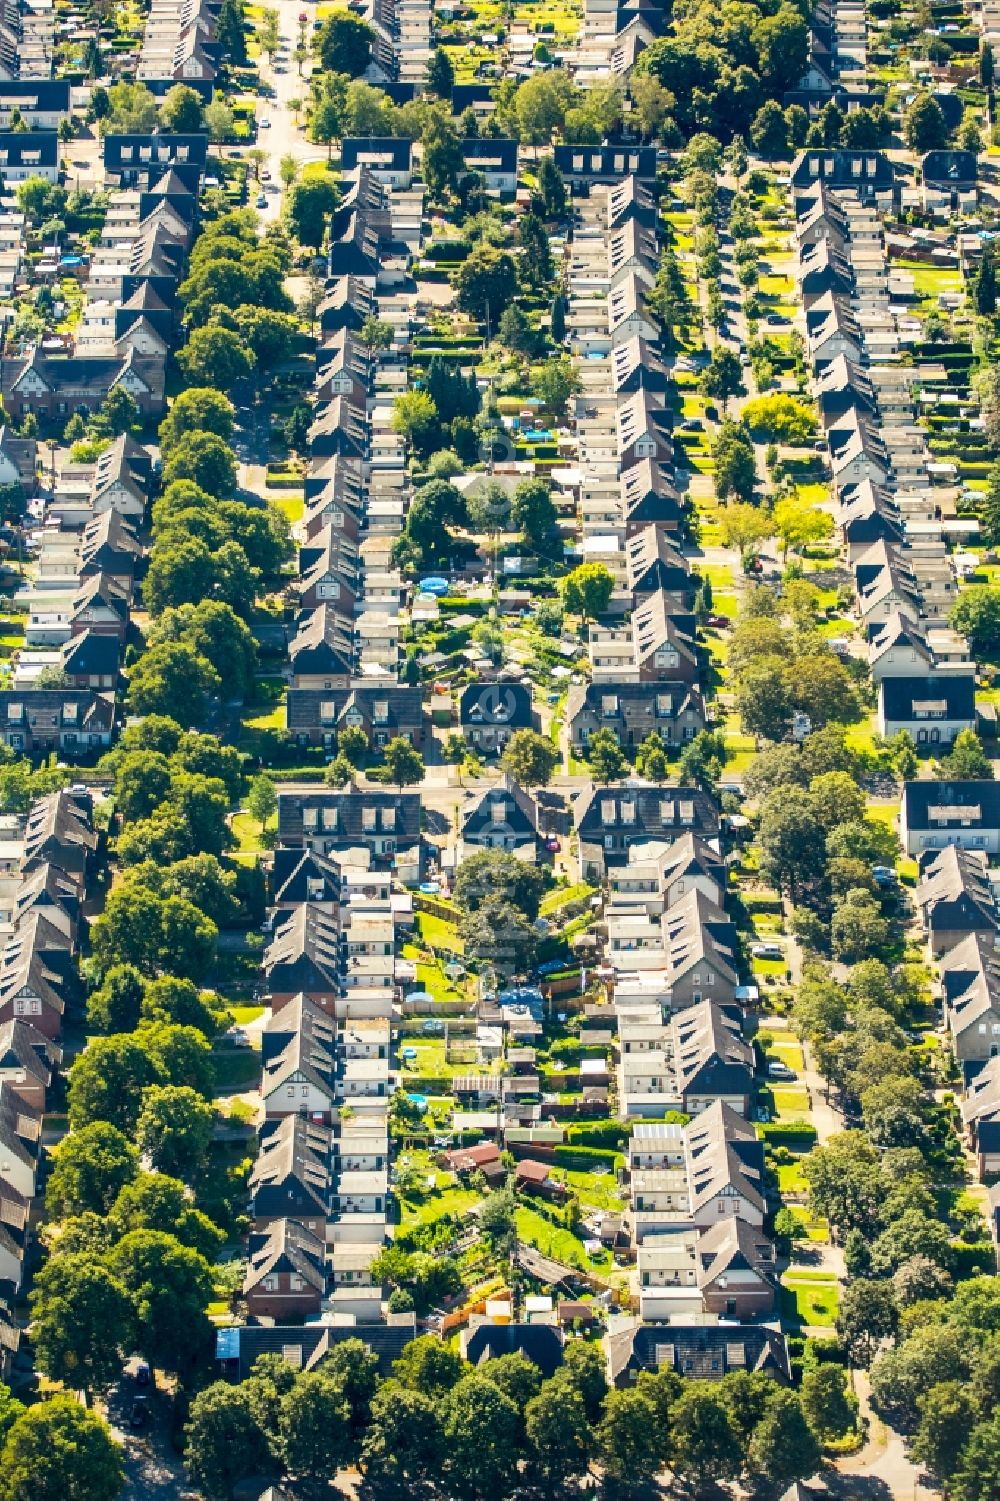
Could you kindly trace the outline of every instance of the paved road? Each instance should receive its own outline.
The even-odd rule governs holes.
[[[174,1501],[184,1487],[184,1471],[180,1458],[173,1449],[170,1434],[171,1403],[168,1395],[137,1387],[134,1379],[135,1361],[130,1361],[124,1376],[109,1392],[106,1415],[114,1436],[125,1445],[126,1484],[121,1501]],[[148,1397],[150,1421],[140,1433],[134,1433],[127,1422],[135,1399],[140,1394]]]
[[[305,10],[301,0],[275,0],[283,49],[271,65],[262,57],[260,64],[261,76],[274,87],[277,97],[273,99],[258,99],[256,113],[259,128],[257,145],[268,152],[269,158],[266,167],[273,179],[264,187],[268,205],[259,211],[264,222],[276,220],[281,211],[282,187],[278,173],[281,158],[291,155],[301,164],[326,160],[326,148],[309,143],[289,103],[297,99],[303,102],[308,98],[311,61],[306,61],[301,77],[292,58],[299,34],[298,16]],[[313,17],[311,11],[306,33],[306,46],[311,46]],[[297,117],[301,123],[305,113],[303,108]],[[263,120],[270,122],[260,129]]]

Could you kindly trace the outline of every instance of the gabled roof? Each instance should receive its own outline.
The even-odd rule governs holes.
[[[613,1384],[622,1384],[628,1375],[644,1369],[654,1372],[669,1368],[685,1378],[719,1380],[730,1371],[762,1371],[787,1384],[792,1377],[785,1337],[779,1332],[762,1325],[707,1324],[703,1322],[687,1325],[673,1321],[669,1324],[647,1324],[630,1320],[608,1331],[605,1342],[609,1378]]]
[[[274,853],[271,874],[272,904],[282,906],[304,903],[308,900],[330,902],[339,900],[341,886],[340,867],[326,856],[316,851],[278,846]],[[318,898],[312,895],[317,882],[322,883],[322,896]]]
[[[719,814],[714,801],[700,789],[669,783],[657,784],[631,779],[624,783],[612,786],[592,785],[579,793],[573,804],[574,824],[584,839],[600,836],[607,829],[630,827],[635,837],[667,834],[674,836],[688,829],[704,837],[716,837],[719,829]],[[629,818],[623,816],[624,805],[633,811]]]
[[[503,822],[516,828],[520,814],[520,825],[526,834],[535,834],[538,824],[538,804],[508,773],[503,773],[496,785],[470,794],[460,816],[461,830],[466,839],[483,829],[492,827],[498,822],[496,810],[501,803],[504,807]]]
[[[262,968],[272,984],[279,978],[285,984],[283,971],[292,969],[299,978],[298,988],[334,992],[339,990],[340,953],[339,948],[339,926],[333,917],[307,902],[285,913],[263,957]]]
[[[1000,930],[1000,910],[989,874],[985,855],[979,851],[964,851],[955,846],[949,846],[942,850],[933,852],[923,863],[921,878],[912,896],[926,927],[932,931],[937,927],[958,925],[990,931]]]
[[[72,638],[62,647],[63,665],[64,671],[70,676],[103,677],[117,674],[120,666],[121,644],[117,635],[108,633],[103,634],[87,629],[80,635]]]
[[[490,1360],[506,1355],[520,1353],[540,1370],[544,1378],[550,1378],[562,1363],[564,1338],[559,1326],[538,1323],[502,1324],[483,1322],[460,1332],[462,1355],[472,1365],[486,1365]]]
[[[308,675],[313,673],[349,676],[353,669],[354,648],[353,621],[332,603],[324,602],[299,617],[295,636],[288,647],[293,675]]]
[[[605,719],[621,720],[627,725],[630,721],[644,727],[653,715],[665,724],[676,722],[683,714],[693,713],[704,722],[705,708],[700,690],[692,684],[679,681],[664,680],[652,682],[616,681],[601,681],[572,685],[567,696],[565,713],[566,723],[572,726],[581,714],[588,711]]]
[[[276,1122],[260,1137],[260,1151],[249,1176],[249,1188],[256,1197],[264,1191],[297,1184],[305,1198],[313,1203],[317,1216],[327,1219],[327,1204],[331,1183],[331,1154],[332,1134],[328,1128],[306,1120],[298,1115],[289,1115]]]
[[[249,1236],[247,1269],[243,1291],[245,1296],[261,1286],[267,1276],[293,1273],[316,1292],[322,1294],[326,1287],[325,1243],[315,1234],[294,1220],[280,1219],[271,1222],[264,1233]]]
[[[300,1025],[293,1031],[285,1019],[283,1006],[270,1025],[266,1034],[268,1047],[262,1053],[263,1063],[262,1098],[266,1101],[293,1076],[298,1076],[331,1101],[335,1097],[336,1051],[336,1028],[321,1010],[301,994],[288,1003]]]
[[[507,729],[530,728],[534,722],[530,687],[522,683],[504,681],[493,684],[472,683],[463,688],[459,708],[459,721],[463,726],[500,727]]]
[[[665,911],[661,917],[667,968],[673,978],[679,979],[700,963],[707,962],[734,987],[738,984],[738,939],[735,926],[722,910],[714,904],[701,888],[695,887]]]
[[[691,1092],[698,1094],[712,1092],[720,1096],[750,1094],[754,1069],[753,1047],[743,1039],[739,1018],[709,999],[675,1013],[671,1021],[675,1068],[681,1096]]]
[[[63,789],[37,800],[30,809],[25,826],[22,862],[22,871],[30,871],[40,864],[51,862],[57,869],[76,874],[83,874],[98,844],[98,837],[91,826],[92,807],[89,795],[82,796]]]
[[[720,1193],[735,1193],[762,1214],[766,1211],[767,1204],[764,1186],[763,1149],[752,1126],[722,1101],[715,1101],[683,1128],[692,1212],[715,1200]]]
[[[751,1270],[769,1281],[774,1274],[775,1249],[773,1243],[764,1231],[735,1216],[726,1216],[702,1230],[697,1239],[697,1256],[700,1263],[698,1277],[699,1285],[703,1287],[711,1286],[721,1277],[733,1271],[744,1273]]]
[[[0,1072],[22,1070],[35,1083],[47,1089],[53,1074],[52,1057],[60,1052],[35,1028],[22,1020],[14,1019],[0,1024]]]
[[[672,593],[688,594],[691,589],[689,563],[671,542],[663,529],[653,526],[645,526],[625,543],[628,590],[634,593],[650,594],[663,590]]]

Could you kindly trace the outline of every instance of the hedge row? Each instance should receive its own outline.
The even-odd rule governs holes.
[[[590,1172],[600,1165],[614,1172],[622,1159],[620,1153],[591,1147],[579,1146],[558,1145],[553,1148],[553,1159],[559,1167],[571,1171]]]
[[[781,1143],[792,1141],[815,1143],[819,1137],[815,1126],[807,1122],[774,1121],[762,1124],[758,1128],[759,1134],[764,1141],[771,1143]]]

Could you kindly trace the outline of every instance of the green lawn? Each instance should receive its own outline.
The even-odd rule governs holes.
[[[516,1211],[517,1232],[520,1238],[546,1255],[565,1264],[588,1270],[605,1270],[610,1265],[611,1255],[607,1253],[596,1259],[589,1258],[580,1239],[567,1229],[556,1226],[532,1209],[521,1206]]]
[[[216,1088],[219,1093],[239,1093],[246,1092],[257,1087],[260,1079],[260,1055],[252,1049],[233,1049],[213,1052],[212,1061],[216,1078]]]
[[[429,913],[423,912],[417,914],[416,922],[419,934],[425,945],[435,949],[442,949],[459,954],[464,953],[464,944],[458,933],[456,925]]]
[[[567,1182],[584,1207],[592,1207],[617,1212],[624,1207],[624,1197],[618,1189],[615,1174],[609,1170],[605,1173],[591,1172],[564,1171],[560,1168],[556,1175]]]
[[[762,1027],[757,1035],[761,1045],[772,1059],[781,1062],[798,1074],[804,1069],[804,1058],[801,1047],[792,1034],[774,1032]]]
[[[542,899],[539,910],[539,916],[546,917],[558,912],[564,907],[593,895],[595,888],[585,882],[580,882],[571,886],[557,889]]]
[[[264,847],[261,835],[261,827],[259,821],[246,812],[237,812],[232,817],[230,826],[237,843],[237,849],[242,854],[253,854],[260,853]],[[268,825],[273,828],[277,828],[277,815],[273,815]]]
[[[272,496],[272,503],[283,511],[290,525],[295,525],[302,517],[304,510],[304,499],[302,494],[292,494],[294,495]]]
[[[430,1224],[447,1215],[463,1215],[481,1201],[481,1195],[470,1189],[465,1189],[452,1184],[444,1188],[424,1189],[410,1197],[400,1195],[401,1211],[401,1228],[419,1224]]]
[[[778,1119],[803,1119],[808,1116],[810,1107],[808,1090],[803,1087],[770,1085],[771,1091]]]
[[[262,1016],[265,1008],[259,1005],[237,1005],[229,1008],[235,1025],[244,1026]]]
[[[795,1269],[785,1273],[781,1289],[782,1319],[799,1327],[829,1327],[835,1324],[839,1303],[838,1287],[835,1279],[828,1273]]]
[[[801,1170],[801,1163],[797,1160],[788,1164],[776,1164],[775,1168],[782,1197],[805,1194],[808,1188],[808,1184]]]

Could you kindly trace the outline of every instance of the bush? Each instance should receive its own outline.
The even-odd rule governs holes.
[[[582,1123],[573,1123],[566,1128],[566,1139],[569,1144],[608,1151],[623,1150],[631,1133],[630,1125],[614,1120],[604,1120]]]

